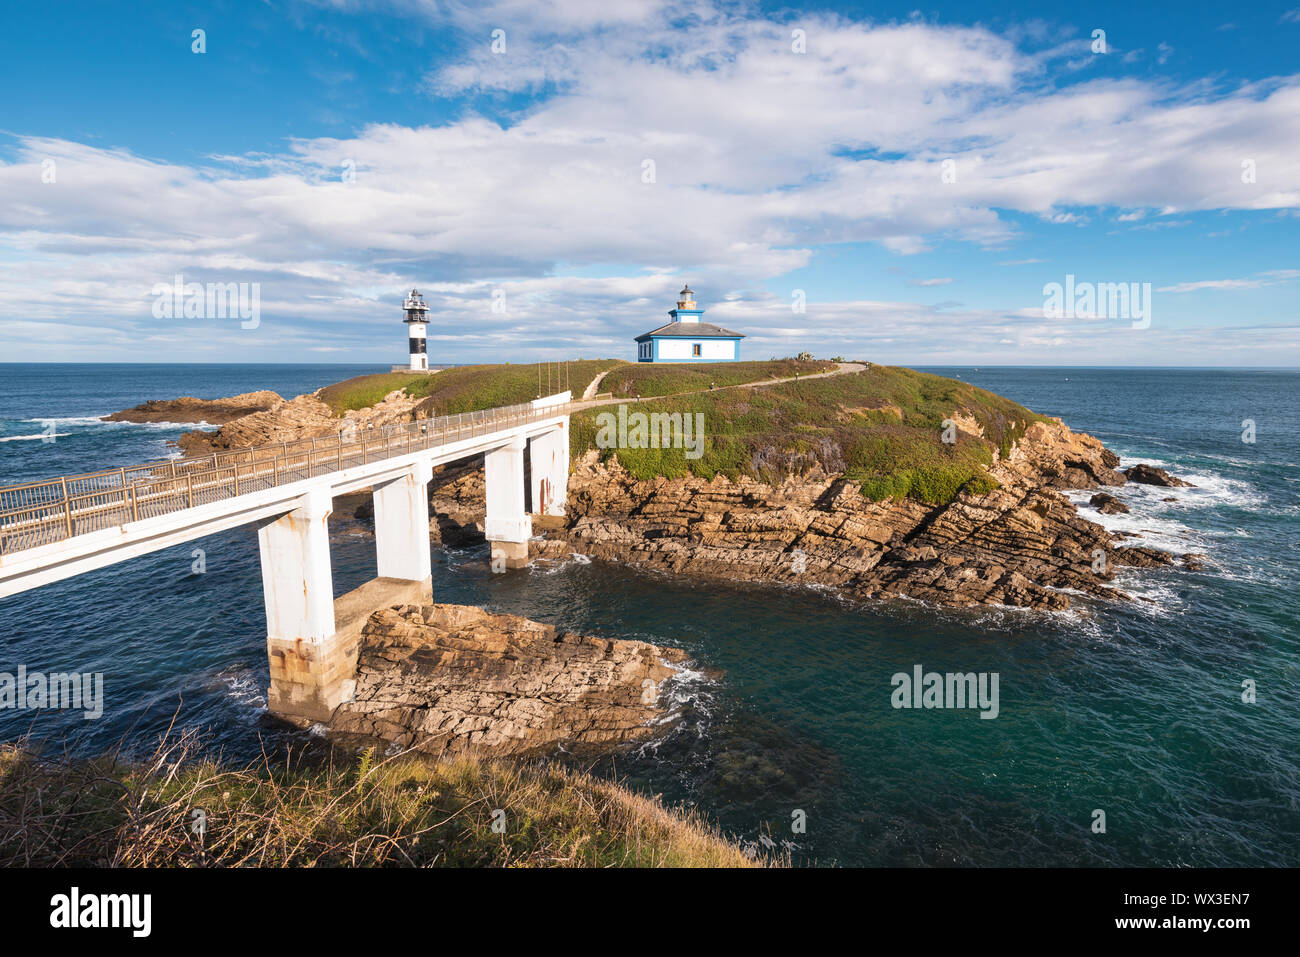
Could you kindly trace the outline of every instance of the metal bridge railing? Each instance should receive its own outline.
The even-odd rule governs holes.
[[[569,413],[570,402],[537,408],[530,403],[517,405],[390,425],[377,429],[345,429],[332,436],[319,436],[289,442],[214,453],[208,457],[178,459],[67,476],[0,488],[0,556],[138,520],[159,516],[320,475],[490,433],[516,425]]]

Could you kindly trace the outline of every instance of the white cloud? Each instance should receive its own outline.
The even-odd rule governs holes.
[[[198,281],[260,281],[263,288],[263,335],[281,346],[311,342],[326,328],[341,347],[373,354],[376,329],[388,335],[398,291],[414,283],[427,291],[465,358],[485,357],[508,342],[541,351],[628,353],[628,340],[661,314],[686,269],[722,312],[755,299],[748,291],[807,265],[833,244],[869,242],[908,256],[946,242],[998,248],[1019,232],[1002,209],[1065,225],[1089,223],[1101,206],[1123,209],[1118,220],[1207,210],[1300,208],[1300,76],[1213,94],[1204,85],[1103,78],[1059,87],[1048,79],[1053,64],[1079,52],[1073,39],[1034,53],[989,28],[910,23],[863,24],[804,11],[786,22],[734,15],[727,7],[638,2],[448,4],[392,0],[396,9],[453,22],[483,41],[429,75],[429,87],[447,95],[558,88],[506,126],[474,113],[440,126],[371,125],[346,138],[301,139],[272,154],[213,157],[207,166],[185,166],[51,137],[22,137],[0,169],[0,315],[45,323],[103,315],[125,335],[167,334],[149,314],[148,289],[180,272]],[[248,334],[214,327],[202,348],[244,347]],[[44,346],[8,322],[1,334],[13,349],[36,350]],[[505,287],[513,314],[503,319],[488,310],[491,286]],[[862,326],[848,319],[817,334],[863,338]],[[1260,182],[1247,187],[1238,178],[1242,156],[1256,159]],[[508,53],[492,54],[489,34],[498,25],[507,31]],[[938,329],[938,316],[906,308],[913,323]],[[1025,347],[1050,341],[1020,329],[1013,341]],[[57,183],[40,182],[44,159],[56,161]],[[790,33],[805,30],[807,53],[792,53]],[[345,161],[356,167],[356,182],[341,181]],[[574,278],[590,267],[614,279]],[[981,313],[965,313],[966,321],[1001,322]],[[944,160],[952,160],[955,182],[942,178]],[[911,281],[919,287],[953,282],[943,278]],[[642,181],[651,159],[655,181]]]
[[[1207,289],[1219,290],[1252,289],[1276,284],[1300,278],[1300,270],[1288,269],[1284,270],[1271,270],[1260,274],[1261,278],[1239,279],[1225,279],[1190,281],[1162,287],[1158,287],[1157,291],[1178,293],[1191,292]]]

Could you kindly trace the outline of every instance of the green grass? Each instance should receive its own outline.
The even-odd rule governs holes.
[[[556,364],[503,364],[470,366],[448,369],[407,387],[408,394],[425,399],[422,410],[435,415],[455,414],[529,401],[540,395],[551,394],[569,389],[578,399],[590,382],[602,372],[626,364],[620,359],[595,359]]]
[[[319,394],[320,399],[332,408],[335,415],[341,416],[345,411],[369,408],[379,402],[391,392],[419,382],[429,377],[422,374],[400,373],[386,373],[355,377],[323,388]]]
[[[298,760],[279,767],[264,763],[236,769],[185,758],[193,739],[162,747],[146,764],[126,765],[107,757],[96,761],[42,760],[17,745],[0,745],[0,863],[7,866],[270,867],[452,866],[495,867],[638,867],[749,866],[743,853],[695,814],[665,809],[659,802],[593,776],[553,766],[460,759],[434,762],[405,757],[376,760],[373,751],[313,766]],[[193,828],[196,809],[203,812],[207,827],[201,837]]]
[[[873,500],[909,497],[934,505],[950,503],[960,491],[986,492],[997,486],[987,472],[995,448],[1007,452],[1032,422],[1044,419],[1010,400],[958,381],[896,367],[873,366],[865,371],[820,379],[779,384],[756,390],[733,390],[629,403],[628,412],[703,413],[708,442],[700,459],[687,459],[684,449],[602,449],[603,457],[615,456],[637,478],[727,475],[732,480],[744,475],[774,483],[817,467],[862,483],[863,494]],[[597,447],[598,413],[618,411],[613,405],[581,412],[571,418],[571,446],[575,456]],[[959,432],[955,445],[942,442],[942,421],[956,411],[972,416],[984,430],[984,439]]]
[[[345,411],[369,408],[397,389],[404,389],[409,396],[423,400],[420,411],[433,415],[454,414],[525,402],[543,395],[570,389],[579,398],[590,382],[600,373],[625,364],[621,359],[572,360],[566,363],[489,364],[448,368],[434,374],[389,373],[361,376],[326,387],[319,396],[340,417]]]
[[[601,392],[611,392],[615,397],[655,397],[707,390],[712,386],[722,387],[772,379],[793,378],[795,374],[807,375],[834,370],[835,364],[829,361],[781,359],[778,360],[730,363],[675,363],[671,364],[649,363],[631,364],[610,373],[601,384]]]
[[[578,397],[595,377],[608,370],[600,391],[649,398],[633,408],[646,413],[703,413],[708,443],[701,458],[687,460],[684,449],[637,449],[603,450],[639,478],[726,475],[734,479],[744,475],[775,483],[818,466],[861,483],[864,495],[874,500],[909,497],[933,505],[949,503],[960,491],[986,492],[995,486],[986,471],[996,449],[1004,455],[1038,416],[1014,402],[962,382],[897,367],[872,366],[863,372],[786,382],[757,389],[708,389],[769,379],[811,375],[832,367],[830,363],[792,359],[730,364],[637,364],[608,359],[567,363],[567,382],[558,381],[552,365],[548,383],[546,365],[482,365],[449,369],[430,376],[397,373],[360,377],[324,389],[321,396],[337,411],[367,407],[398,387],[422,401],[418,410],[425,415],[453,414],[528,401],[541,393],[570,388]],[[598,409],[576,414],[571,421],[571,446],[575,457],[596,446]],[[956,411],[972,416],[984,430],[984,439],[960,434],[956,445],[941,442],[942,421]]]

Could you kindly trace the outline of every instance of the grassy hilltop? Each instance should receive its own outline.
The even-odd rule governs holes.
[[[567,387],[579,398],[594,379],[604,374],[598,390],[616,400],[642,398],[633,407],[642,413],[702,413],[708,441],[703,457],[688,460],[683,449],[600,449],[603,458],[614,457],[638,478],[726,475],[734,479],[744,475],[774,483],[817,467],[862,482],[863,494],[874,500],[909,497],[937,506],[951,501],[961,490],[986,491],[994,486],[986,471],[996,449],[1006,454],[1038,415],[1012,401],[962,382],[899,367],[873,366],[859,372],[808,378],[838,368],[833,361],[792,359],[726,364],[644,364],[605,359],[570,362],[557,368],[543,364],[498,364],[451,368],[433,375],[398,373],[363,376],[325,388],[320,395],[338,414],[372,405],[397,388],[422,401],[418,409],[427,414],[454,414],[531,400],[541,393]],[[575,457],[597,447],[598,414],[617,409],[610,404],[573,415],[570,447]],[[984,432],[981,438],[960,431],[955,445],[942,442],[943,421],[955,413],[972,418]],[[781,380],[755,389],[737,386]]]
[[[779,359],[770,361],[705,364],[686,363],[678,364],[630,363],[610,371],[601,384],[601,393],[609,392],[614,398],[635,397],[660,397],[775,379],[789,379],[797,375],[807,375],[831,371],[837,367],[837,363],[815,360]]]
[[[488,364],[448,368],[433,374],[401,372],[360,376],[326,387],[319,396],[339,415],[346,411],[370,407],[395,390],[402,389],[412,398],[427,399],[430,409],[437,415],[455,414],[530,401],[539,396],[569,389],[579,398],[593,379],[601,373],[625,364],[622,360],[578,360],[560,364],[557,372],[557,363]],[[557,385],[557,374],[565,379]]]
[[[602,449],[602,458],[614,457],[638,478],[699,476],[708,479],[720,473],[734,479],[743,475],[770,482],[804,473],[816,465],[862,483],[863,494],[874,500],[909,497],[934,505],[947,504],[962,490],[987,491],[996,485],[984,469],[992,463],[994,449],[1006,454],[1031,423],[1044,418],[1009,400],[959,381],[897,367],[873,366],[864,371],[750,389],[730,389],[631,403],[628,412],[702,414],[708,442],[702,457],[688,460],[684,449]],[[598,415],[615,407],[582,411],[571,419],[573,455],[597,448]],[[958,432],[956,444],[942,442],[943,421],[956,413],[972,418],[984,432],[982,438]]]
[[[525,402],[544,395],[569,389],[579,399],[594,379],[607,372],[599,391],[616,397],[663,396],[773,379],[784,379],[834,370],[835,362],[791,359],[723,364],[686,364],[672,365],[633,363],[614,359],[592,359],[559,363],[487,364],[449,368],[433,374],[398,372],[359,376],[324,388],[319,395],[339,416],[349,410],[368,408],[399,388],[411,397],[426,400],[428,411],[442,416]]]

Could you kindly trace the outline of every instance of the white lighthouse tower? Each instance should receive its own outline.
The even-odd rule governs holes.
[[[405,322],[408,326],[409,356],[409,371],[428,371],[428,362],[426,340],[426,328],[428,307],[417,290],[413,288],[404,301]]]

